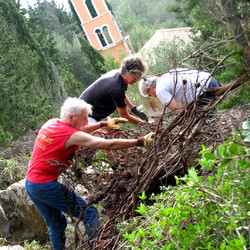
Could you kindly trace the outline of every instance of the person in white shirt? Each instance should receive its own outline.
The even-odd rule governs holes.
[[[160,101],[172,110],[175,115],[179,114],[182,110],[182,106],[186,105],[196,99],[207,89],[219,87],[217,81],[212,77],[210,73],[193,69],[179,68],[172,70],[165,74],[160,77],[154,76],[150,76],[141,80],[139,83],[139,87],[140,93],[144,96],[151,96],[158,97]],[[208,104],[212,97],[213,96],[207,96],[198,101],[198,109],[202,109]]]

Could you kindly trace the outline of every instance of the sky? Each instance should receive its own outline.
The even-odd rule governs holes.
[[[32,6],[31,7],[35,6],[33,5],[36,4],[37,0],[20,0],[20,4],[22,5],[22,8],[28,8],[28,5]],[[56,3],[58,7],[60,7],[64,6],[64,9],[69,9],[68,0],[55,0]],[[52,0],[45,0],[49,2]],[[39,0],[42,2],[43,2],[43,0]]]

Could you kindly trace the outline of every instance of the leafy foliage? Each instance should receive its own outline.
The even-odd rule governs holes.
[[[27,167],[25,166],[20,166],[19,162],[15,159],[5,159],[2,157],[0,157],[0,167],[1,165],[0,171],[1,175],[0,176],[0,189],[3,190],[9,188],[7,187],[14,183],[21,180],[21,179],[25,178]]]
[[[99,77],[99,74],[95,70],[91,62],[91,61],[83,50],[81,46],[77,37],[73,39],[72,43],[70,43],[62,36],[58,36],[55,38],[56,42],[56,46],[62,59],[61,64],[62,62],[62,66],[60,69],[60,73],[65,82],[64,83],[65,89],[68,94],[72,96],[79,96],[86,87]]]
[[[35,18],[37,24],[40,30],[47,30],[50,35],[57,36],[62,36],[70,43],[72,43],[75,36],[76,35],[82,34],[82,28],[78,25],[76,20],[72,12],[68,12],[61,7],[60,9],[57,5],[55,1],[44,1],[38,2],[35,8],[31,8],[28,10],[29,18],[28,20],[30,28]]]
[[[136,210],[141,216],[133,219],[132,221],[121,223],[120,230],[126,240],[121,243],[123,247],[128,247],[140,249],[182,249],[242,249],[247,246],[248,230],[248,223],[247,216],[249,198],[247,195],[250,183],[248,171],[250,165],[247,156],[249,153],[249,146],[243,142],[240,136],[234,135],[232,140],[228,140],[223,144],[219,145],[213,153],[211,148],[207,148],[203,145],[200,153],[202,157],[199,161],[203,171],[210,173],[205,179],[200,176],[195,168],[190,168],[188,172],[185,176],[180,178],[176,177],[177,187],[172,187],[164,188],[164,193],[152,197],[155,205],[149,206],[143,201]],[[243,126],[246,138],[249,136],[249,122],[245,122]],[[143,200],[147,199],[144,192],[140,198]]]
[[[161,75],[172,69],[174,68],[172,67],[177,67],[179,62],[181,61],[191,53],[192,49],[192,45],[187,44],[181,39],[176,39],[170,42],[166,42],[164,41],[160,42],[158,46],[153,48],[151,52],[143,51],[141,52],[142,54],[146,59],[150,73],[156,75]],[[182,65],[182,67],[184,66],[190,68],[194,66],[192,61],[190,61],[184,65]]]
[[[236,34],[234,24],[232,17],[239,26],[237,32],[244,36],[244,29],[239,27],[245,27],[245,23],[247,16],[244,8],[247,8],[247,1],[231,1],[228,5],[223,1],[207,1],[187,0],[189,1],[176,0],[169,9],[171,11],[177,14],[176,19],[183,21],[188,25],[192,27],[193,32],[199,34],[199,35],[195,41],[195,48],[202,51],[203,48],[209,43],[215,45],[210,50],[205,63],[211,68],[215,62],[219,62],[224,56],[231,54],[231,56],[227,59],[227,63],[222,65],[219,70],[219,72],[226,72],[232,75],[226,77],[231,79],[233,75],[241,74],[244,70],[242,53],[244,43],[246,43],[245,39],[236,38],[240,34]],[[201,54],[206,57],[206,54]]]
[[[81,45],[82,51],[83,51],[87,54],[88,58],[91,58],[91,64],[94,68],[96,72],[100,75],[106,72],[101,69],[101,65],[104,63],[104,59],[101,54],[88,43],[84,38],[80,37],[79,36],[79,41]]]
[[[21,134],[23,134],[31,127],[37,126],[41,117],[39,119],[38,106],[41,113],[48,114],[51,110],[51,108],[47,106],[50,104],[48,96],[46,96],[46,89],[37,69],[41,62],[37,51],[31,50],[29,46],[24,44],[20,44],[17,40],[13,39],[16,37],[16,30],[6,22],[5,18],[1,14],[0,18],[1,22],[1,33],[0,38],[1,42],[0,49],[0,78],[1,100],[0,107],[1,111],[0,120],[3,133],[5,133],[5,139],[1,140],[0,144],[4,145],[8,145],[12,138],[16,137]],[[36,88],[33,87],[36,82]],[[6,139],[6,135],[10,136]]]
[[[129,0],[125,1],[119,0],[109,0],[109,2],[112,7],[113,13],[115,14],[115,18],[120,20],[122,25],[121,25],[129,36],[132,43],[136,52],[145,44],[157,29],[165,28],[180,27],[182,23],[177,22],[173,13],[167,11],[167,7],[170,6],[172,1],[168,0],[153,1],[147,0],[140,0],[135,1]]]
[[[58,108],[63,101],[68,96],[79,96],[83,89],[91,83],[102,73],[99,66],[98,59],[101,63],[105,61],[100,54],[96,51],[97,59],[92,61],[94,55],[87,51],[82,50],[78,41],[76,41],[75,34],[80,33],[73,16],[62,9],[57,8],[55,2],[39,1],[34,9],[24,10],[19,10],[17,5],[14,0],[0,0],[0,22],[1,20],[0,35],[0,80],[1,100],[0,105],[1,139],[0,146],[5,148],[9,146],[11,142],[31,129],[38,127],[44,122],[43,115],[47,118],[58,116]],[[67,50],[61,46],[66,45]],[[90,64],[94,62],[94,66]]]

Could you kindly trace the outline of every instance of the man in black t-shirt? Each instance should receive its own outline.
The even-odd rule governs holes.
[[[138,57],[134,56],[126,59],[122,62],[120,70],[113,70],[105,74],[99,78],[93,83],[83,92],[79,98],[82,99],[93,106],[92,113],[89,120],[101,121],[105,119],[117,109],[120,116],[127,119],[130,123],[134,124],[138,124],[143,123],[143,120],[147,121],[147,116],[143,112],[139,111],[136,107],[132,105],[125,93],[127,89],[128,85],[132,85],[139,80],[142,75],[146,70],[146,66],[142,59]],[[128,109],[140,118],[140,119],[128,113]]]

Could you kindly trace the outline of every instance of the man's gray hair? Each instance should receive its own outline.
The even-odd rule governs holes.
[[[60,118],[63,119],[67,118],[69,114],[75,115],[81,113],[83,109],[86,109],[89,115],[90,114],[92,113],[92,105],[91,105],[87,103],[83,100],[82,99],[74,98],[68,97],[70,98],[67,98],[61,108]]]
[[[143,79],[139,81],[139,89],[142,96],[146,97],[148,95],[148,91],[147,88],[150,87],[155,87],[157,82],[158,78],[157,76],[148,76],[150,77],[143,78]]]

